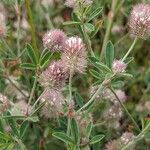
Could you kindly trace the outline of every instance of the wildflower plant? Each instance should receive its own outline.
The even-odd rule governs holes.
[[[94,150],[102,149],[111,150],[123,150],[141,148],[148,149],[150,136],[149,137],[150,127],[149,116],[136,115],[135,111],[147,111],[148,106],[148,102],[139,103],[134,111],[134,98],[138,98],[131,92],[135,92],[134,81],[142,84],[147,89],[141,90],[143,94],[140,101],[150,98],[149,94],[150,88],[149,69],[141,70],[137,72],[138,68],[135,64],[134,57],[130,57],[135,50],[136,43],[139,47],[141,40],[149,38],[150,34],[150,4],[136,4],[131,6],[130,13],[125,19],[128,30],[125,30],[126,34],[120,33],[121,39],[117,36],[113,37],[112,32],[113,24],[121,21],[116,21],[121,15],[126,14],[123,8],[130,3],[123,0],[115,0],[104,2],[99,2],[99,0],[66,0],[62,2],[55,0],[48,1],[44,0],[39,1],[21,0],[7,0],[0,3],[5,8],[10,8],[7,13],[2,12],[0,7],[0,104],[0,149],[14,150],[41,149]],[[9,18],[13,8],[15,13],[14,19],[17,23],[11,22],[8,31],[7,29]],[[63,20],[61,26],[55,24],[54,18],[60,16]],[[132,41],[131,45],[123,43],[124,47],[120,46],[124,39]],[[29,25],[27,29],[20,23],[25,21]],[[138,77],[141,71],[146,77]],[[26,10],[26,14],[23,14],[24,10]],[[119,47],[121,47],[121,52],[119,51]],[[136,90],[140,90],[139,86]],[[144,112],[143,114],[149,114]]]

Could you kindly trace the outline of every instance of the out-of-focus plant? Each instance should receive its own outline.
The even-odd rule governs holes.
[[[46,20],[52,29],[43,35],[43,49],[40,45],[37,31],[38,25],[34,23],[40,17],[33,13],[34,9],[31,9],[31,0],[7,0],[3,3],[8,6],[13,6],[11,9],[15,10],[16,20],[16,27],[15,42],[15,46],[9,45],[11,35],[7,29],[7,17],[5,13],[0,11],[0,31],[1,45],[0,54],[0,91],[5,93],[0,95],[0,149],[8,149],[6,150],[17,149],[21,150],[30,149],[56,149],[52,147],[58,139],[64,143],[56,143],[60,149],[77,150],[88,150],[92,149],[96,150],[102,148],[109,150],[113,149],[118,150],[135,149],[138,141],[142,141],[146,149],[149,145],[149,137],[150,126],[149,117],[135,118],[128,109],[127,104],[127,97],[122,88],[125,84],[137,79],[127,70],[135,57],[129,57],[140,39],[147,39],[150,35],[150,4],[138,4],[134,6],[128,19],[129,33],[133,39],[132,43],[125,54],[118,59],[117,54],[116,46],[110,39],[109,41],[114,21],[117,17],[118,12],[120,12],[125,1],[114,0],[105,2],[112,6],[108,10],[104,7],[95,5],[98,1],[86,0],[66,0],[63,7],[58,4],[62,2],[55,0],[51,0],[51,4],[46,1],[32,1],[39,8],[39,12],[46,12]],[[55,12],[51,17],[48,11],[51,6],[59,6],[61,11],[67,6],[72,15],[65,14],[66,20],[62,24],[63,31],[54,27],[53,17],[60,12]],[[96,39],[105,21],[102,16],[107,13],[107,23],[100,52],[95,52],[95,46],[93,40]],[[31,36],[26,38],[32,41],[32,45],[28,42],[24,44],[24,39],[20,36],[24,28],[29,34],[31,31]],[[25,15],[28,19],[26,26],[22,26],[22,9],[26,9]],[[79,92],[80,79],[85,84],[89,84]],[[143,82],[150,83],[148,78],[149,72],[147,71]],[[143,93],[142,100],[147,93],[150,85]],[[67,32],[67,28],[76,29],[78,30]],[[142,111],[141,104],[136,109]],[[82,94],[85,89],[85,96]],[[25,45],[23,49],[21,44]],[[119,133],[125,131],[122,135]],[[29,135],[32,135],[29,141]],[[124,115],[128,116],[125,119]]]

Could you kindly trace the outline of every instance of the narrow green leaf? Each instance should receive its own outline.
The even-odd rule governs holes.
[[[80,137],[79,128],[78,124],[74,118],[71,120],[71,132],[76,144],[78,144],[80,140]]]
[[[26,122],[23,122],[20,128],[20,138],[22,139],[24,136],[29,126],[29,122],[28,121],[24,121]]]
[[[29,63],[24,63],[20,65],[21,68],[31,70],[35,70],[37,68],[36,65]]]
[[[102,135],[98,135],[94,136],[90,141],[90,144],[94,144],[99,142],[106,136]]]
[[[112,42],[110,41],[108,41],[106,48],[105,56],[106,64],[110,69],[112,66],[112,65],[114,58],[114,47]]]
[[[92,12],[89,16],[87,22],[89,22],[98,16],[99,16],[103,9],[104,8],[100,7],[95,10],[93,11],[92,9]]]
[[[95,30],[95,26],[93,24],[89,23],[85,23],[84,25],[86,30],[90,32],[94,31]]]
[[[69,25],[81,25],[81,22],[71,21],[67,21],[63,23],[64,26]]]
[[[96,62],[95,65],[97,68],[103,72],[112,73],[112,71],[104,64],[100,62]]]
[[[101,76],[99,72],[95,71],[94,69],[90,69],[89,71],[92,76],[98,79],[100,79]]]
[[[12,130],[13,134],[17,136],[18,137],[19,137],[19,133],[17,124],[15,120],[15,119],[10,118],[8,119],[7,120]],[[10,115],[11,116],[9,112],[8,115]]]
[[[13,144],[15,143],[11,143],[7,148],[7,150],[13,150],[15,145]]]
[[[54,134],[53,132],[53,136],[59,139],[67,144],[70,143],[74,143],[74,141],[68,136],[64,133],[62,132],[55,132]]]
[[[80,108],[84,105],[84,101],[80,94],[77,92],[75,94],[75,99],[77,103]]]
[[[51,57],[54,55],[48,51],[42,56],[42,57],[40,61],[40,66],[43,68],[48,64],[51,59]]]
[[[90,122],[87,127],[86,130],[86,134],[89,139],[93,126],[93,123],[91,122]]]
[[[35,52],[31,45],[29,44],[27,44],[26,47],[28,55],[33,64],[36,64],[37,66],[38,62],[38,57]]]

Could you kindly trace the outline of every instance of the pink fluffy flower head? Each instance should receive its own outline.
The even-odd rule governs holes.
[[[7,29],[6,28],[5,17],[1,12],[0,15],[0,37],[4,37],[6,35],[6,31]]]
[[[116,73],[120,73],[125,72],[125,70],[127,66],[122,60],[114,60],[112,67],[113,72]]]
[[[10,106],[10,102],[8,98],[2,94],[0,92],[0,114],[6,111],[7,111]]]
[[[62,55],[62,60],[64,63],[64,67],[65,65],[66,70],[73,70],[75,72],[84,73],[86,69],[87,65],[87,54],[86,50],[85,45],[82,40],[81,38],[77,37],[71,37],[67,40],[66,41],[64,45],[64,50],[63,48],[64,53]]]
[[[70,8],[75,8],[76,6],[76,2],[77,4],[76,0],[66,0],[65,5],[66,6]]]
[[[70,8],[73,8],[75,11],[78,7],[79,3],[82,4],[83,7],[86,7],[92,4],[94,2],[91,0],[66,0],[65,5]]]
[[[55,51],[61,51],[64,43],[67,37],[65,33],[62,31],[58,29],[54,29],[49,31],[44,35],[43,39],[43,43],[44,47],[49,49],[50,50],[54,52]]]
[[[42,72],[39,78],[39,81],[43,87],[55,88],[57,89],[62,88],[65,84],[67,77],[68,79],[68,74],[64,69],[64,65],[62,61],[56,61],[52,63],[51,63],[49,67],[46,70]]]
[[[136,37],[144,39],[148,37],[149,35],[150,37],[150,5],[148,4],[138,4],[134,6],[132,11],[131,14],[129,21],[129,30],[130,34],[134,37]]]
[[[42,115],[46,117],[47,118],[56,118],[60,115],[63,114],[63,107],[65,103],[65,100],[63,96],[60,91],[52,89],[46,89],[46,90],[43,95],[41,99],[41,102],[45,102],[45,103],[44,107],[42,111]]]

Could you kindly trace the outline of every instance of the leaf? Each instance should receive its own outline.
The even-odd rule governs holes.
[[[102,20],[101,20],[97,22],[95,26],[95,30],[92,32],[90,37],[93,38],[94,38],[94,37],[98,32],[102,26],[103,22]]]
[[[128,64],[127,65],[133,61],[134,59],[134,57],[130,57],[126,58],[124,62],[126,63],[124,64]]]
[[[90,141],[90,144],[94,144],[99,142],[106,136],[102,135],[98,135],[94,136]]]
[[[17,135],[15,136],[19,137],[19,133],[17,124],[15,120],[16,119],[9,118],[7,119],[10,126],[14,135]],[[8,111],[8,116],[12,116],[11,115]]]
[[[36,65],[29,63],[24,63],[20,65],[21,68],[30,70],[34,70],[38,67]]]
[[[63,23],[64,26],[69,25],[81,25],[81,22],[73,21],[67,21]]]
[[[79,143],[80,139],[79,127],[75,119],[73,118],[71,121],[71,132],[75,142],[77,145]]]
[[[2,139],[6,141],[11,141],[12,140],[11,136],[10,136],[7,134],[0,132],[0,139]]]
[[[75,98],[76,102],[80,108],[84,105],[84,101],[80,94],[77,92],[75,94]]]
[[[112,66],[112,65],[114,58],[114,47],[112,42],[110,41],[108,41],[106,48],[105,56],[106,64],[110,69]]]
[[[13,150],[15,145],[13,144],[15,143],[11,143],[7,148],[7,150]]]
[[[89,23],[85,23],[84,25],[86,30],[89,30],[87,31],[91,32],[95,30],[95,26],[93,24]]]
[[[48,51],[47,51],[42,57],[40,61],[40,66],[43,68],[48,64],[50,60],[53,55],[53,54]]]
[[[38,63],[38,57],[34,50],[30,44],[27,44],[26,47],[28,55],[33,64],[37,65]]]
[[[86,134],[89,139],[93,126],[93,123],[91,122],[90,122],[87,127],[86,130]]]
[[[112,73],[112,72],[105,64],[98,62],[96,62],[95,65],[97,68],[103,72]]]
[[[74,143],[74,141],[68,136],[64,133],[62,132],[55,132],[54,134],[53,132],[53,136],[59,139],[67,144],[70,143]]]
[[[133,75],[128,73],[121,73],[117,75],[120,77],[127,78],[133,78]]]
[[[99,62],[99,59],[95,57],[89,57],[89,61],[93,63]]]
[[[87,22],[89,22],[95,18],[99,15],[100,15],[101,11],[102,13],[103,8],[101,7],[100,7],[95,10],[93,12],[93,9],[91,14],[90,14],[88,19]]]
[[[24,136],[26,132],[28,127],[29,127],[29,123],[30,122],[26,121],[24,122],[23,122],[20,128],[20,138],[22,139]]]
[[[94,70],[95,69],[90,69],[89,71],[92,76],[98,79],[102,78],[101,77],[100,73]]]

